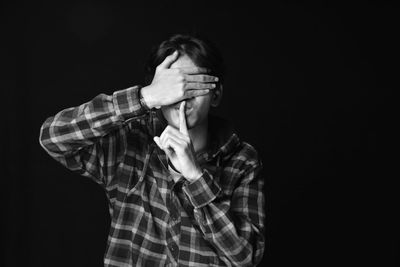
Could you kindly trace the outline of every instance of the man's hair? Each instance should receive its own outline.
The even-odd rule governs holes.
[[[222,83],[224,78],[225,68],[221,53],[213,43],[204,37],[200,37],[199,35],[194,35],[174,34],[158,46],[152,49],[149,58],[145,67],[145,84],[150,84],[154,76],[156,68],[159,64],[163,62],[165,58],[176,50],[178,51],[180,55],[185,54],[199,67],[203,67],[210,70],[209,74],[219,77],[219,83]]]

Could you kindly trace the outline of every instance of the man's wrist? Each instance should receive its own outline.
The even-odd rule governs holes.
[[[198,169],[194,171],[190,176],[186,177],[185,177],[189,182],[193,182],[197,180],[202,177],[203,173],[204,172],[200,169]]]
[[[144,97],[143,93],[143,89],[144,87],[140,88],[139,88],[138,94],[139,100],[140,103],[143,108],[147,110],[149,110],[153,107],[150,107],[148,103]]]
[[[157,109],[161,107],[159,106],[157,106],[154,102],[152,98],[150,93],[149,92],[150,87],[148,86],[144,86],[146,87],[142,87],[139,92],[139,96],[141,100],[142,103],[142,100],[149,110],[150,109],[157,108]]]

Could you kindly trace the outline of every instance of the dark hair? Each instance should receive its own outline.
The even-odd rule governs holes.
[[[210,74],[218,77],[221,84],[224,78],[225,67],[221,53],[214,44],[204,37],[180,34],[175,34],[163,42],[158,46],[152,49],[149,58],[145,67],[145,84],[150,84],[154,76],[156,68],[165,58],[177,49],[180,55],[184,54],[188,56],[197,66],[206,68],[210,70]]]

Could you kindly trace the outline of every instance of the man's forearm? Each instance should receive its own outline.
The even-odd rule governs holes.
[[[62,110],[54,116],[47,119],[43,124],[40,131],[40,143],[46,151],[52,154],[61,154],[70,152],[92,144],[100,137],[105,135],[112,130],[121,126],[126,121],[133,118],[144,115],[146,111],[140,104],[138,97],[138,91],[139,87],[133,87],[115,92],[111,96],[103,94],[98,95],[90,101],[79,106]]]

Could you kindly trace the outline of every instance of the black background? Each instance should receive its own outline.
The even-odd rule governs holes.
[[[38,144],[39,129],[44,120],[62,109],[84,103],[100,93],[109,93],[143,82],[143,65],[152,46],[174,33],[190,33],[196,31],[206,35],[222,50],[228,67],[223,102],[216,112],[232,120],[242,138],[255,146],[263,159],[272,210],[271,239],[271,253],[265,255],[263,263],[270,266],[287,266],[294,264],[311,266],[350,265],[396,266],[399,262],[399,221],[395,218],[398,213],[395,160],[396,152],[394,130],[398,121],[395,111],[394,89],[398,88],[398,6],[380,1],[355,4],[317,1],[313,2],[276,1],[260,4],[245,3],[227,4],[203,1],[162,1],[158,2],[84,1],[63,3],[56,1],[32,1],[27,3],[3,4],[1,12],[2,110],[2,156],[1,195],[3,199],[1,239],[3,247],[0,266],[102,266],[109,222],[106,199],[101,188],[90,181],[72,173],[50,158]]]

